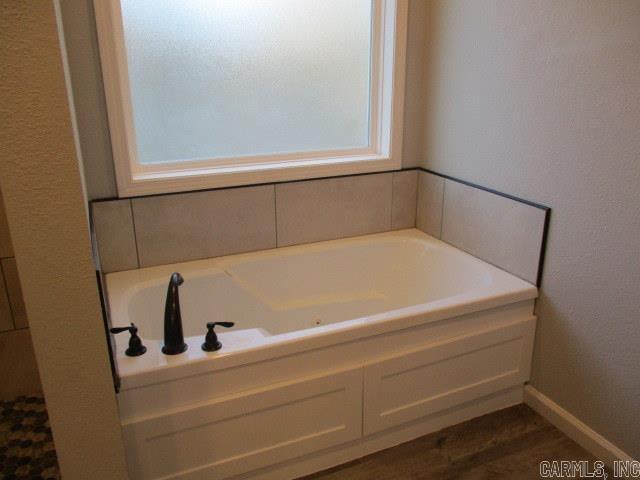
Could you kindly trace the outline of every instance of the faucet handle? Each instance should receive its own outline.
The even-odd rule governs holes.
[[[215,326],[220,326],[225,328],[229,328],[234,326],[234,322],[208,322],[206,325],[207,329],[207,333],[205,337],[205,342],[201,345],[202,350],[209,352],[212,351],[216,351],[222,348],[222,344],[218,339],[215,330],[214,331]]]
[[[131,325],[126,327],[115,327],[110,329],[111,334],[116,334],[127,331],[130,332],[131,336],[129,340],[129,345],[126,351],[125,350],[125,355],[133,357],[143,355],[147,350],[137,333],[138,329],[132,322]]]
[[[212,329],[216,326],[220,326],[226,328],[230,328],[234,326],[234,322],[208,322],[206,326],[208,330]]]

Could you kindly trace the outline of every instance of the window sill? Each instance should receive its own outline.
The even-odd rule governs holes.
[[[194,168],[169,170],[154,172],[132,173],[130,177],[118,178],[118,187],[119,197],[132,197],[165,193],[190,191],[237,186],[329,177],[394,170],[401,168],[401,160],[382,156],[368,156],[333,158],[320,160],[316,158],[293,161],[214,167],[209,166],[199,169]]]

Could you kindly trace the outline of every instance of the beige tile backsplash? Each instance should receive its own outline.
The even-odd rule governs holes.
[[[0,381],[0,400],[11,400],[17,396],[37,393],[41,391],[40,381],[31,339],[19,277],[11,238],[1,193],[0,191]]]
[[[416,210],[417,194],[418,170],[408,170],[408,171],[393,172],[392,205],[392,222],[391,226],[392,230],[416,227]]]
[[[9,330],[27,328],[28,324],[26,312],[19,278],[15,259],[14,256],[0,259],[0,332]]]
[[[0,332],[4,332],[15,329],[19,329],[28,327],[25,309],[15,258],[13,257],[14,253],[3,201],[2,193],[0,191]]]
[[[274,185],[265,185],[159,196],[133,199],[132,201],[139,260],[141,267],[219,256],[255,250],[275,248],[276,244]]]
[[[108,272],[142,267],[367,234],[405,228],[418,228],[528,281],[536,283],[546,210],[421,170],[406,170],[395,172],[351,176],[136,198],[93,202],[93,219],[102,269]]]
[[[5,211],[3,197],[0,191],[0,258],[13,257],[13,249],[9,229]]]
[[[276,199],[278,246],[285,246],[387,231],[391,229],[392,173],[383,173],[298,182],[285,183],[276,185]]]
[[[106,202],[97,202],[92,205],[92,211],[93,227],[96,235],[100,240],[97,245],[99,258],[104,271],[118,271],[138,268],[138,259],[132,213],[131,200],[125,199]]]
[[[545,210],[471,186],[450,180],[445,180],[445,186],[442,231],[442,239],[449,243],[532,283],[536,283],[545,221]]]
[[[4,379],[0,383],[0,400],[11,400],[20,395],[31,395],[40,392],[42,389],[30,334],[30,329],[17,329],[0,334],[0,379]]]
[[[5,281],[2,271],[0,271],[0,331],[6,331],[11,330],[15,328],[7,291],[4,287]]]
[[[1,264],[8,295],[9,302],[13,317],[15,328],[24,328],[28,327],[27,317],[16,263],[15,258],[11,257],[12,258],[3,258]]]
[[[417,228],[437,238],[441,238],[442,212],[444,190],[444,178],[424,171],[420,171],[418,177],[418,188],[417,203],[416,224]]]

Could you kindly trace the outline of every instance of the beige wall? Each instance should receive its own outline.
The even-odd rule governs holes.
[[[89,199],[116,197],[117,193],[106,109],[93,7],[93,0],[64,0],[61,4],[63,26],[76,115],[78,126],[78,135],[84,163],[84,176]]]
[[[532,382],[534,386],[629,454],[640,459],[640,207],[640,3],[636,0],[536,0],[446,0],[429,2],[427,26],[430,40],[427,71],[423,166],[545,204],[553,208],[542,293],[537,309],[539,317]]]
[[[425,86],[426,71],[427,65],[425,61],[426,55],[427,35],[428,31],[425,26],[428,10],[428,3],[424,0],[410,0],[408,14],[405,93],[404,118],[403,153],[402,166],[405,168],[418,166],[422,157],[425,102],[427,96]]]
[[[20,0],[0,1],[0,43],[2,47],[2,67],[0,71],[0,157],[0,180],[31,331],[62,475],[66,480],[90,478],[112,480],[127,478],[123,445],[91,252],[79,166],[76,156],[53,1],[27,2]]]

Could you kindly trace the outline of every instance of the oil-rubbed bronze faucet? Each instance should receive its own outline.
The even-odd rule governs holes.
[[[167,293],[165,306],[164,325],[164,345],[162,348],[162,352],[167,355],[176,355],[184,352],[188,347],[184,340],[179,298],[179,286],[183,284],[184,280],[180,273],[174,271],[170,278]]]

